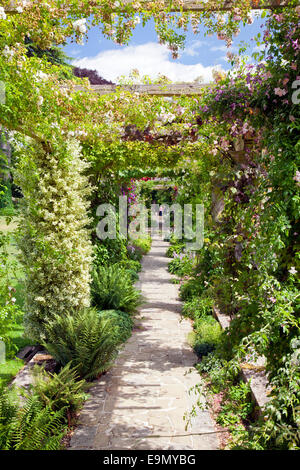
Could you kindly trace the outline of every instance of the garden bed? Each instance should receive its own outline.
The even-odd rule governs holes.
[[[259,414],[261,414],[264,407],[269,400],[270,389],[268,386],[268,381],[267,377],[265,373],[265,357],[260,357],[254,362],[244,362],[240,364],[241,370],[241,375],[244,382],[249,384],[251,391],[252,396],[258,407]],[[230,324],[230,320],[228,316],[221,313],[217,306],[213,306],[213,312],[214,316],[218,321],[223,329],[228,328]]]

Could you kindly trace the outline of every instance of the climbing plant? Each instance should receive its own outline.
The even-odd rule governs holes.
[[[299,81],[299,25],[300,5],[294,0],[273,12],[264,13],[266,24],[264,34],[257,37],[257,46],[265,50],[253,57],[261,63],[245,66],[228,50],[234,70],[226,76],[216,75],[216,83],[204,89],[200,97],[180,97],[168,102],[161,97],[143,96],[120,89],[112,96],[99,96],[91,92],[88,81],[72,77],[63,65],[49,64],[46,57],[28,56],[26,37],[43,50],[64,42],[67,37],[82,42],[90,26],[99,25],[105,35],[124,45],[137,23],[154,19],[159,40],[168,44],[175,57],[184,43],[184,32],[190,20],[196,34],[202,21],[210,34],[214,32],[230,47],[241,23],[252,23],[251,6],[260,6],[260,2],[236,1],[234,9],[223,11],[225,4],[209,0],[201,12],[183,12],[183,3],[176,1],[162,7],[161,2],[141,3],[48,0],[44,2],[15,1],[14,14],[7,12],[10,1],[3,1],[0,10],[0,78],[5,86],[5,97],[0,104],[0,125],[9,130],[18,152],[17,180],[25,196],[19,239],[27,277],[26,310],[27,331],[34,340],[43,339],[43,326],[55,314],[66,314],[89,304],[91,245],[86,227],[89,223],[86,213],[92,186],[117,177],[120,188],[131,181],[130,171],[167,167],[177,176],[178,202],[198,202],[204,204],[206,211],[205,245],[197,257],[195,270],[186,270],[192,277],[192,289],[183,289],[186,295],[204,293],[233,318],[228,333],[227,355],[229,367],[249,356],[264,355],[272,389],[271,400],[265,411],[265,420],[256,436],[264,447],[299,447],[299,344],[298,287],[296,275],[299,271],[299,169],[299,95],[295,87]],[[101,201],[94,192],[94,204]]]
[[[87,214],[88,203],[87,198],[92,191],[83,173],[87,165],[80,155],[80,147],[77,141],[70,140],[66,142],[61,141],[49,148],[41,148],[40,144],[26,141],[18,150],[19,158],[16,179],[24,194],[23,206],[21,210],[18,239],[26,275],[26,304],[25,329],[27,337],[37,341],[44,340],[44,326],[58,313],[65,314],[72,310],[76,311],[88,306],[90,302],[90,270],[92,249],[89,234],[86,228],[89,221]]]

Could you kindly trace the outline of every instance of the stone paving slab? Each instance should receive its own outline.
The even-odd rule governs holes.
[[[103,450],[172,450],[215,450],[220,448],[214,424],[208,411],[198,411],[197,416],[191,420],[191,426],[186,430],[184,418],[186,412],[191,409],[198,397],[190,391],[191,387],[199,383],[201,379],[193,366],[197,359],[187,342],[187,336],[192,328],[191,322],[180,317],[181,303],[178,298],[178,286],[170,283],[172,277],[167,270],[169,259],[164,256],[169,243],[159,240],[153,240],[152,248],[149,254],[144,257],[142,271],[137,285],[145,298],[145,302],[140,311],[140,317],[132,336],[126,344],[113,367],[89,391],[90,395],[80,415],[79,424],[72,437],[70,444],[72,450],[86,449]]]

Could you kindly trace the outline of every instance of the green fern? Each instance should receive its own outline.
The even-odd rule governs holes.
[[[10,448],[17,450],[58,450],[62,448],[61,441],[66,432],[64,416],[66,410],[63,408],[56,412],[52,411],[51,407],[43,407],[37,396],[29,396],[24,406],[19,409],[15,417],[12,421],[12,426],[13,430],[10,435]]]
[[[118,352],[118,348],[122,342],[119,336],[116,332],[116,326],[112,318],[105,318],[98,313],[95,309],[87,309],[62,316],[56,315],[53,321],[46,325],[45,329],[47,340],[44,345],[60,364],[64,366],[70,362],[76,369],[81,378],[92,379],[108,369],[116,358]]]
[[[142,303],[142,298],[140,292],[137,291],[133,285],[129,273],[125,270],[116,264],[111,266],[101,267],[93,271],[93,280],[91,288],[92,292],[93,304],[100,310],[120,310],[125,312],[132,313],[136,311],[138,306]]]
[[[6,390],[2,390],[0,394],[0,440],[1,450],[58,450],[63,448],[61,442],[67,430],[65,423],[64,417],[66,410],[65,408],[55,412],[49,407],[45,407],[38,397],[31,392],[25,396],[25,402],[23,406],[19,407],[18,400],[13,396],[11,391]]]
[[[9,445],[10,436],[12,429],[12,421],[18,409],[18,403],[15,396],[13,398],[13,391],[1,387],[0,392],[0,450],[6,450]]]
[[[130,337],[132,333],[132,330],[134,323],[131,316],[125,312],[114,310],[106,310],[98,313],[101,317],[112,321],[115,327],[114,331],[115,331],[116,342],[121,344],[126,342]]]
[[[38,396],[44,405],[50,407],[53,411],[57,411],[63,408],[67,407],[69,412],[73,413],[79,410],[87,397],[84,391],[87,388],[85,380],[78,380],[78,374],[76,369],[72,368],[70,363],[63,367],[58,374],[47,373],[44,368],[37,365],[35,365],[32,371],[33,377],[33,393]]]

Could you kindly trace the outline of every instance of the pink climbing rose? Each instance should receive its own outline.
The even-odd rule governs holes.
[[[281,97],[287,94],[287,91],[284,89],[279,88],[275,88],[274,90],[275,94]]]

